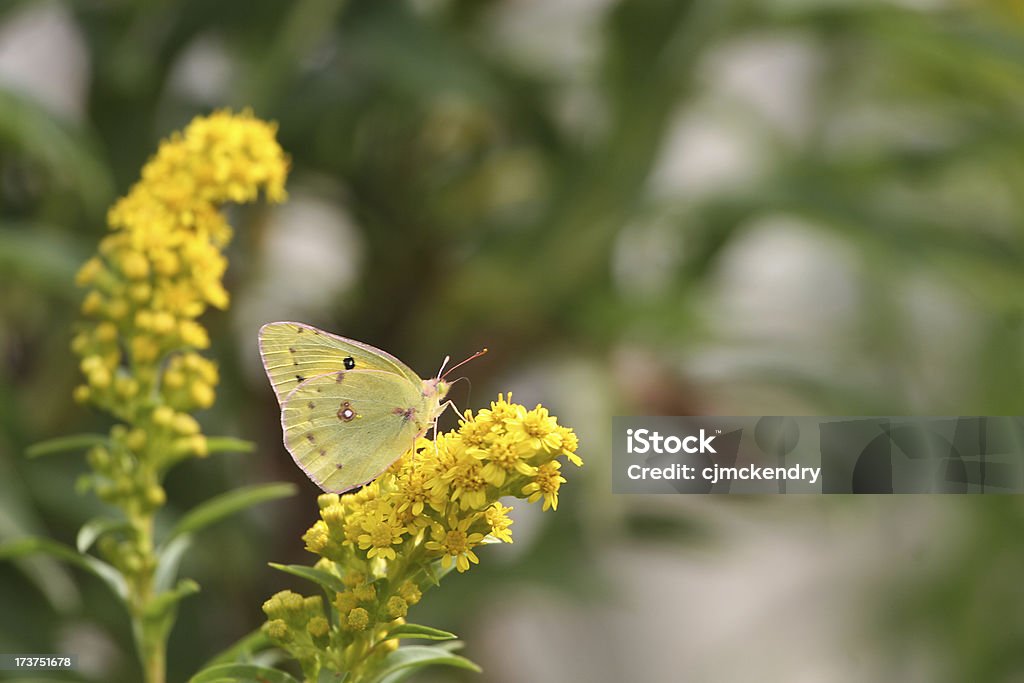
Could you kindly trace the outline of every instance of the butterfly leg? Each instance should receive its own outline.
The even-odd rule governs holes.
[[[436,429],[436,423],[438,418],[443,414],[445,410],[450,409],[454,410],[456,414],[457,419],[461,420],[464,416],[460,413],[457,406],[454,401],[449,399],[442,404],[441,409],[435,419],[435,431]]]
[[[457,407],[453,400],[447,400],[441,405],[441,409],[434,418],[433,423],[433,429],[435,441],[438,432],[437,425],[440,418],[446,410],[450,408],[455,411],[457,419],[462,420],[464,416],[459,412]]]
[[[438,422],[442,414],[449,408],[453,408],[458,416],[458,410],[453,400],[447,400],[441,406],[441,410],[437,412],[433,420],[433,438],[435,449],[435,456],[439,458],[439,449],[437,445],[438,426]]]

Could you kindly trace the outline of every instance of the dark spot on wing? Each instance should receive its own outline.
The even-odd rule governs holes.
[[[319,454],[321,456],[326,456],[327,454],[327,453],[326,449],[320,449]]]
[[[350,356],[344,359],[343,363],[346,370],[352,370],[355,366],[355,360]]]
[[[290,353],[294,354],[296,353],[296,349],[293,347],[289,347],[289,349],[288,349]]]
[[[297,326],[296,328],[296,332],[300,334],[304,332],[305,331],[303,327]]]
[[[305,377],[304,376],[300,374],[296,374],[295,377],[297,381],[301,383],[305,381]]]
[[[315,438],[313,434],[311,433],[307,433],[306,437],[308,441],[312,443],[315,442]]]
[[[311,408],[311,410],[315,408],[315,404],[313,401],[309,401],[307,405],[310,410]]]
[[[336,466],[336,470],[340,470],[345,466],[341,463],[337,463]]]
[[[407,409],[404,409],[400,407],[393,408],[392,414],[401,415],[403,419],[403,422],[408,422],[415,414],[415,408],[411,407]]]
[[[340,383],[344,380],[345,372],[340,370],[337,374],[336,379],[336,383]]]

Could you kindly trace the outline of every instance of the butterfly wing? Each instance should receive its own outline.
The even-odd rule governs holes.
[[[378,370],[399,375],[419,387],[422,381],[414,372],[398,359],[383,351],[367,344],[335,335],[305,324],[293,322],[274,322],[262,326],[259,335],[259,345],[264,367],[280,404],[284,403],[289,394],[302,382],[318,375],[341,370]]]
[[[356,369],[323,374],[302,382],[286,398],[282,407],[282,422],[285,446],[301,469],[319,486],[327,491],[340,493],[373,480],[414,443],[416,437],[425,432],[439,410],[437,397],[424,397],[418,377],[415,383],[395,372]]]

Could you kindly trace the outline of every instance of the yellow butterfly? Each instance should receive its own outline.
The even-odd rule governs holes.
[[[441,376],[424,380],[394,356],[367,344],[338,336],[298,322],[275,322],[264,325],[259,332],[259,345],[264,367],[280,404],[285,446],[299,467],[324,491],[341,493],[372,481],[428,431],[444,408],[449,385]],[[463,363],[486,352],[485,348]]]

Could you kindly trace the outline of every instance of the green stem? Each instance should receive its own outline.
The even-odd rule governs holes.
[[[137,644],[144,674],[145,683],[166,683],[166,632],[159,622],[155,623],[146,617],[149,606],[153,598],[153,579],[156,562],[153,544],[153,514],[135,511],[131,516],[131,521],[136,533],[137,547],[141,565],[137,573],[129,583],[132,593],[130,599],[133,630],[138,640]]]
[[[166,674],[166,646],[161,637],[154,642],[147,644],[144,665],[145,679],[146,683],[164,683]]]

